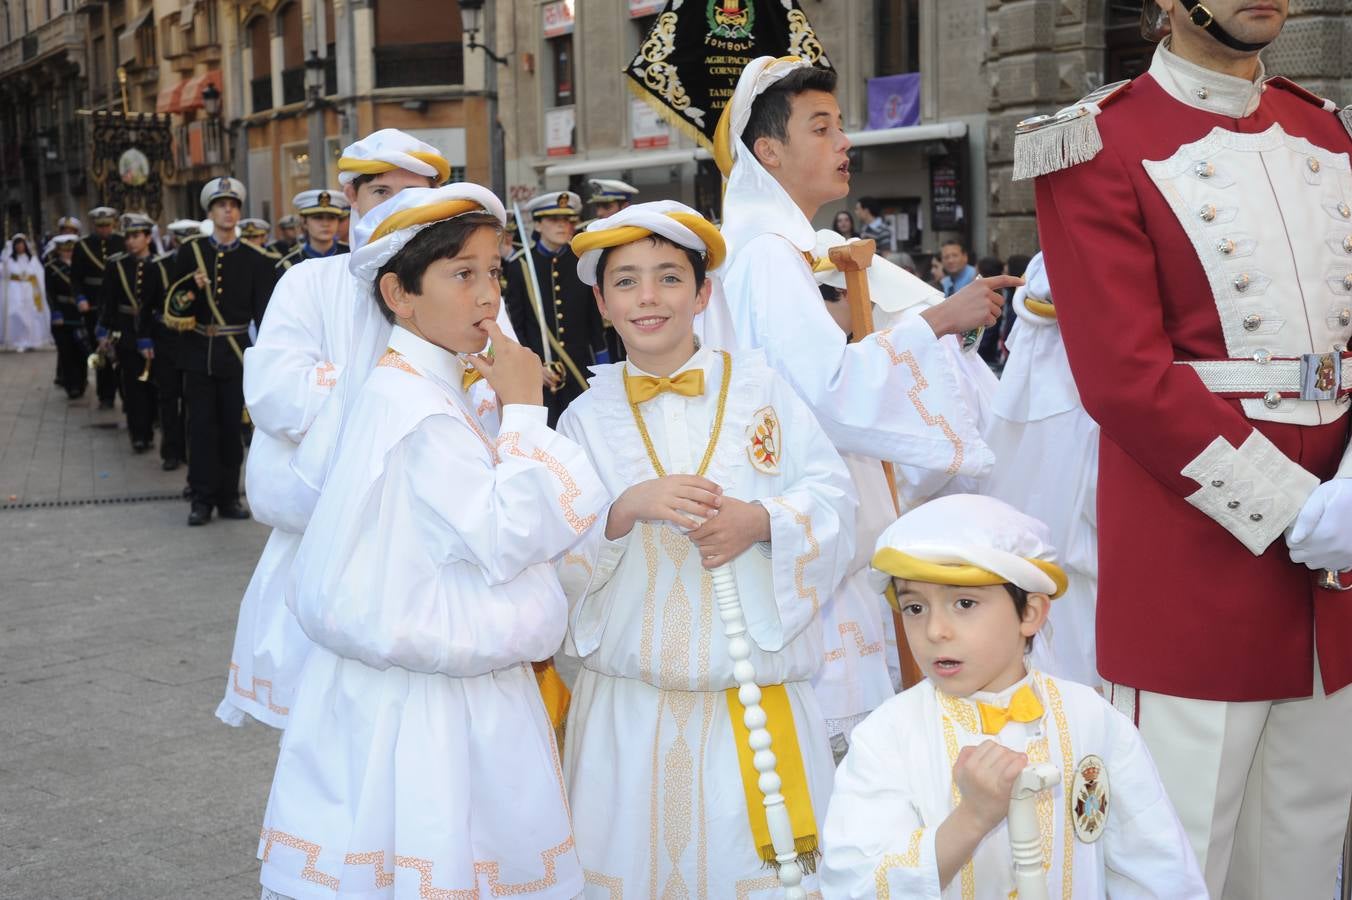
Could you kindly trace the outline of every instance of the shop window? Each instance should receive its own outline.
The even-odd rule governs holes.
[[[270,30],[267,20],[264,16],[257,16],[246,26],[246,32],[252,64],[252,76],[250,85],[251,97],[251,110],[255,113],[273,108],[271,76]]]
[[[919,46],[919,0],[875,0],[877,76],[920,71]]]
[[[1105,31],[1104,84],[1138,77],[1147,71],[1156,46],[1140,34],[1141,3],[1128,0],[1112,0],[1107,4]]]
[[[446,3],[434,17],[426,15],[426,5],[418,0],[375,0],[375,82],[377,88],[461,84],[464,80],[462,31],[459,3]]]
[[[568,34],[548,40],[548,47],[552,62],[554,93],[553,106],[566,106],[574,103],[574,63],[572,34]]]

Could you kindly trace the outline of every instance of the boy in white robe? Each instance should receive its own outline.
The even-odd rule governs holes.
[[[546,428],[539,359],[504,335],[494,322],[500,310],[498,238],[506,214],[496,196],[474,184],[408,189],[366,215],[375,230],[352,258],[353,272],[372,285],[385,317],[396,322],[386,351],[347,414],[334,460],[294,563],[287,602],[314,645],[307,656],[284,735],[259,849],[263,887],[288,897],[414,898],[432,896],[572,898],[583,889],[555,742],[531,664],[555,652],[566,628],[566,602],[550,562],[578,540],[602,510],[608,497],[580,447]],[[502,405],[480,413],[466,392],[477,372],[490,383]],[[491,338],[494,356],[479,356]]]
[[[764,809],[744,732],[728,639],[714,600],[710,569],[731,566],[747,626],[755,682],[760,684],[797,849],[811,873],[833,766],[822,715],[810,682],[822,662],[817,610],[838,584],[852,555],[855,496],[843,463],[805,406],[758,352],[699,347],[692,328],[713,287],[704,274],[722,261],[723,243],[715,228],[687,206],[667,201],[634,205],[592,225],[572,242],[582,282],[592,285],[601,310],[625,342],[626,363],[594,367],[589,389],[564,413],[559,431],[583,444],[615,500],[582,543],[561,560],[559,573],[570,599],[570,628],[565,651],[582,659],[567,730],[565,768],[588,898],[694,895],[699,897],[780,897]]]
[[[835,753],[842,756],[853,727],[896,691],[902,682],[898,663],[896,619],[881,592],[871,587],[870,562],[875,539],[896,519],[897,508],[889,494],[886,478],[878,460],[851,453],[842,453],[860,497],[855,559],[845,583],[823,610],[825,662],[814,683],[827,716]],[[866,272],[876,331],[883,331],[916,320],[923,312],[945,301],[941,292],[877,254]],[[962,398],[981,428],[989,420],[991,401],[999,382],[971,343],[965,349],[954,334],[939,339],[956,375]],[[900,508],[909,509],[940,493],[973,491],[978,480],[941,471],[901,465],[894,468]],[[814,276],[818,284],[836,292],[835,308],[849,315],[846,278],[830,260],[830,249],[850,242],[831,229],[816,232]]]
[[[851,749],[838,771],[823,838],[822,892],[825,898],[899,897],[1004,900],[1018,893],[1011,853],[1010,797],[1017,779],[1030,764],[1047,765],[1059,780],[1028,801],[1035,806],[1036,834],[1014,835],[1040,848],[1040,862],[1027,877],[1045,879],[1046,895],[1083,900],[1108,897],[1206,898],[1207,893],[1191,847],[1141,738],[1132,723],[1088,687],[1029,669],[1024,655],[1066,583],[1043,524],[988,496],[952,495],[934,500],[901,517],[879,539],[873,563],[881,581],[894,578],[908,639],[927,680],[882,705],[854,731]]]
[[[247,716],[277,728],[284,728],[296,682],[310,644],[285,604],[285,583],[317,494],[318,478],[302,479],[292,467],[299,447],[332,397],[334,408],[306,446],[309,456],[323,456],[321,444],[331,445],[344,405],[348,406],[387,345],[390,327],[369,297],[370,287],[349,273],[347,255],[308,261],[285,272],[273,292],[256,343],[245,351],[243,388],[255,432],[249,452],[245,483],[254,517],[273,528],[241,603],[224,696],[215,714],[228,725],[243,725]],[[445,181],[451,166],[433,147],[399,130],[384,128],[347,147],[337,165],[344,192],[359,217],[407,187],[433,187]]]
[[[749,62],[723,112],[714,141],[715,160],[727,180],[722,231],[729,248],[729,260],[720,274],[735,347],[762,349],[768,361],[801,395],[839,451],[928,472],[940,484],[955,476],[978,477],[990,469],[994,457],[981,439],[978,414],[964,396],[962,373],[940,338],[996,322],[1003,300],[998,290],[1021,282],[1003,276],[974,283],[940,303],[849,344],[824,310],[813,273],[816,236],[810,221],[822,207],[849,194],[849,148],[834,93],[836,74],[796,57],[763,57]],[[877,642],[866,635],[883,633],[882,612],[865,597],[832,615],[833,622],[859,621],[866,637],[862,644],[842,640],[837,632],[825,635],[826,645],[850,656],[855,669],[878,671],[880,663],[861,652]],[[863,711],[850,705],[828,711],[830,718],[848,723]]]
[[[993,413],[985,430],[986,440],[1001,462],[990,474],[981,492],[1002,500],[1047,524],[1053,543],[1062,550],[1068,581],[1066,593],[1053,605],[1043,637],[1034,647],[1032,663],[1045,672],[1097,688],[1103,684],[1097,673],[1095,632],[1098,562],[1097,499],[1099,428],[1083,408],[1067,359],[1042,255],[1036,254],[1024,274],[1027,285],[1016,290],[1012,303],[1017,319],[1006,343],[1009,354],[994,400]]]

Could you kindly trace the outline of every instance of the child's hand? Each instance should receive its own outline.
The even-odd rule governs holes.
[[[637,520],[666,521],[687,530],[698,527],[699,520],[713,516],[724,501],[721,487],[702,477],[690,475],[674,475],[643,482],[626,489],[612,505],[607,523],[606,536],[607,540],[617,540],[630,532]]]
[[[688,536],[699,548],[704,568],[711,569],[730,562],[757,542],[770,540],[771,534],[769,512],[762,506],[725,496],[717,514],[705,522]]]
[[[953,777],[961,795],[961,807],[988,833],[1007,817],[1013,785],[1018,776],[1030,764],[1026,754],[1015,752],[990,739],[975,747],[966,747],[959,753],[953,769]]]
[[[992,326],[999,320],[1005,300],[1001,289],[1023,285],[1023,279],[1012,276],[1002,275],[975,280],[942,302],[920,313],[939,338],[949,334],[958,334],[978,328]]]
[[[508,338],[494,321],[486,320],[482,326],[492,340],[493,358],[480,355],[468,356],[469,363],[482,374],[504,405],[512,404],[543,405],[543,390],[540,374],[542,364],[538,356],[531,350]]]

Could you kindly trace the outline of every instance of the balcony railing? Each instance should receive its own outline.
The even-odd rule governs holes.
[[[461,84],[463,80],[463,44],[448,42],[444,43],[425,43],[374,47],[375,65],[375,86],[379,88]]]
[[[306,98],[305,69],[303,66],[282,71],[283,105],[287,105],[304,102]]]
[[[272,83],[270,74],[259,77],[253,78],[250,83],[251,95],[251,108],[253,112],[261,112],[273,108]]]

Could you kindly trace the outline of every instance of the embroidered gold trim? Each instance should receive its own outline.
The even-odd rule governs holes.
[[[257,702],[264,702],[270,711],[280,715],[289,715],[289,708],[278,706],[272,701],[273,683],[269,680],[251,677],[251,690],[245,691],[239,681],[240,669],[238,663],[230,662],[229,667],[232,677],[232,690],[241,697]],[[268,697],[266,701],[261,700],[258,694],[258,687],[263,687],[267,689]]]
[[[921,828],[912,832],[907,849],[904,853],[886,854],[875,871],[875,893],[878,900],[890,900],[891,895],[888,874],[893,868],[918,868],[920,861],[920,848],[924,837],[925,829]]]
[[[852,633],[858,656],[862,657],[876,653],[881,652],[883,645],[882,640],[866,644],[858,622],[852,621],[838,623],[837,628],[843,643],[847,635]],[[845,648],[841,647],[830,651],[825,654],[825,662],[832,662],[844,658],[846,654]]]
[[[584,882],[605,889],[608,893],[608,900],[623,900],[623,880],[618,877],[604,875],[600,873],[584,869]]]
[[[1065,799],[1063,830],[1063,852],[1062,891],[1063,900],[1071,900],[1074,850],[1073,817],[1073,769],[1075,758],[1064,708],[1059,690],[1050,679],[1037,678],[1037,683],[1041,686],[1050,706],[1057,730],[1062,761],[1062,787]]]
[[[571,528],[578,534],[585,532],[597,519],[596,513],[581,517],[575,510],[574,503],[583,494],[573,477],[558,459],[540,448],[533,448],[528,456],[520,447],[519,443],[521,435],[517,432],[509,432],[499,435],[496,446],[498,452],[505,452],[524,459],[530,459],[543,464],[563,486],[563,490],[557,499],[559,506]]]
[[[391,367],[419,377],[422,375],[416,369],[405,360],[401,354],[389,347],[383,356],[377,362],[377,367]]]
[[[587,557],[576,553],[568,552],[564,554],[563,561],[564,564],[570,564],[579,566],[584,570],[589,578],[593,575],[593,568]]]
[[[777,497],[770,499],[793,515],[795,523],[804,529],[805,536],[809,550],[795,559],[795,587],[798,596],[810,601],[814,617],[819,612],[819,595],[816,587],[808,585],[805,580],[805,568],[820,556],[820,546],[812,531],[810,517],[800,512],[781,498]]]
[[[695,475],[704,476],[711,462],[721,431],[726,410],[726,404],[732,373],[732,357],[727,351],[719,351],[723,358],[724,364],[715,418],[711,432],[710,439],[700,464]],[[651,464],[658,477],[666,477],[667,473],[658,456],[637,403],[630,401],[629,405],[639,433]]]
[[[330,388],[336,385],[337,379],[333,374],[337,368],[330,362],[323,362],[315,368],[316,386],[322,388]]]
[[[954,448],[953,460],[946,470],[946,474],[955,475],[960,471],[965,457],[965,449],[961,439],[943,414],[936,416],[931,413],[920,398],[920,393],[929,387],[928,382],[912,352],[908,351],[898,353],[888,338],[891,332],[879,332],[874,336],[875,340],[887,353],[891,362],[895,366],[905,365],[911,372],[915,384],[907,393],[907,397],[925,424],[932,427],[938,427]]]

